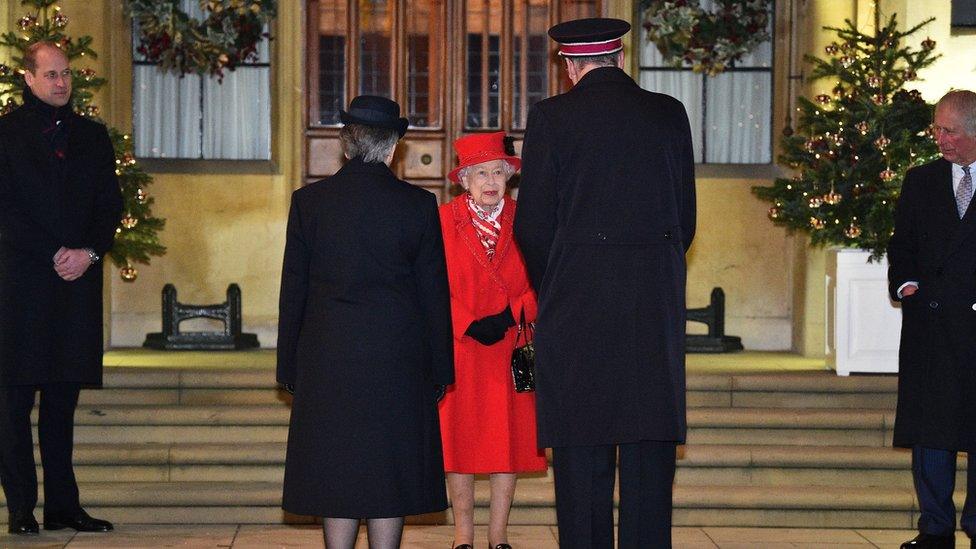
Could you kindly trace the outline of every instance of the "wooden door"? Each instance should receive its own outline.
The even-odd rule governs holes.
[[[601,0],[306,0],[306,95],[305,182],[310,182],[335,173],[343,163],[338,137],[339,113],[355,95],[370,94],[396,98],[411,126],[400,144],[392,167],[399,177],[426,188],[446,202],[452,191],[446,176],[456,162],[451,143],[466,132],[505,131],[513,137],[515,150],[519,150],[529,107],[537,101],[565,89],[568,84],[558,67],[554,44],[545,33],[550,26],[559,21],[602,14]]]

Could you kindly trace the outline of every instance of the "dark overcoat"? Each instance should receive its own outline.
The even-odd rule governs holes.
[[[432,386],[453,383],[453,355],[448,281],[436,199],[431,193],[397,179],[384,163],[366,164],[354,158],[332,177],[295,191],[289,217],[280,298],[277,381],[295,385],[285,468],[283,508],[295,514],[335,517],[396,517],[444,510],[447,506],[438,415]]]
[[[901,300],[903,321],[899,354],[899,375],[897,413],[893,441],[895,446],[910,447],[915,445],[957,451],[976,451],[976,326],[976,208],[970,207],[961,221],[958,216],[952,185],[951,164],[943,158],[911,170],[906,175],[896,210],[894,232],[888,248],[889,270],[889,288],[892,299]],[[918,292],[903,299],[897,296],[897,289],[908,280],[918,282]]]
[[[101,262],[89,268],[81,278],[67,283],[54,272],[53,258],[59,248],[91,248],[102,257],[110,250],[122,212],[122,199],[115,171],[115,154],[105,126],[73,114],[61,121],[67,128],[66,165],[61,168],[41,130],[47,123],[39,112],[23,106],[0,119],[0,386],[71,382],[100,387],[102,380],[103,331],[102,306],[103,275]]]
[[[536,336],[539,443],[544,447],[625,443],[644,440],[683,441],[686,433],[684,340],[685,334],[685,252],[693,240],[696,213],[692,147],[688,118],[679,100],[643,90],[620,69],[607,67],[590,70],[570,92],[538,102],[530,113],[522,151],[523,165],[514,230],[540,300]]]

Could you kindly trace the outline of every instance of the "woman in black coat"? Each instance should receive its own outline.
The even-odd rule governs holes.
[[[407,120],[399,117],[399,105],[385,98],[360,95],[342,115],[344,125],[340,137],[348,163],[333,176],[294,192],[288,225],[280,299],[277,377],[294,395],[285,469],[283,508],[295,514],[322,516],[327,548],[354,547],[360,519],[366,517],[371,547],[398,547],[404,516],[439,511],[447,508],[435,388],[453,383],[453,357],[448,284],[436,199],[432,194],[396,178],[389,168],[397,140],[406,132]]]

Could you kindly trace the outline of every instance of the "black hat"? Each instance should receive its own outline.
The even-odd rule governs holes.
[[[355,124],[396,130],[401,138],[405,134],[409,123],[407,118],[400,117],[400,106],[395,102],[385,97],[366,95],[362,95],[354,98],[351,103],[348,111],[340,110],[340,118],[343,124]]]
[[[569,21],[558,24],[549,29],[548,34],[554,40],[560,43],[559,54],[563,56],[580,57],[602,55],[618,52],[623,48],[621,37],[631,29],[631,25],[624,20],[607,18],[588,18]]]

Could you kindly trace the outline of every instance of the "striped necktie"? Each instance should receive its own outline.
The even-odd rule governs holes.
[[[972,177],[970,171],[970,166],[963,166],[962,169],[964,174],[959,183],[955,196],[959,218],[963,218],[969,206],[973,193]]]

